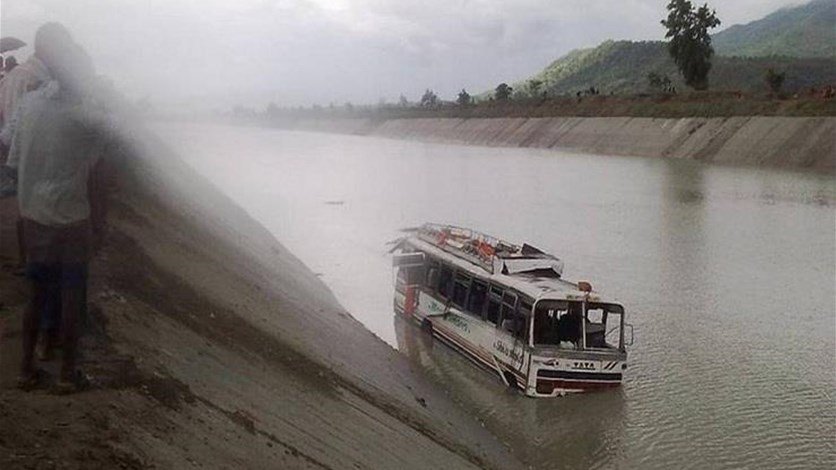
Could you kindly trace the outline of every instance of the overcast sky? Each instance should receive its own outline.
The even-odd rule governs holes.
[[[395,102],[401,93],[415,101],[426,87],[436,90],[443,98],[451,99],[462,86],[474,93],[529,76],[572,49],[593,46],[607,39],[661,39],[665,0],[0,0],[0,33],[31,42],[36,28],[45,21],[61,21],[90,53],[100,72],[111,77],[118,87],[134,98],[148,96],[155,102],[190,99],[225,107],[235,102],[262,107],[269,100],[281,105],[344,103],[376,103],[382,98]],[[723,22],[722,28],[755,20],[781,7],[804,2],[800,0],[714,0],[709,2]]]

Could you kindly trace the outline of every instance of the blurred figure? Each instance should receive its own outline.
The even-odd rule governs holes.
[[[12,67],[0,83],[0,180],[1,192],[0,197],[4,198],[14,194],[14,172],[10,172],[5,166],[11,166],[7,160],[7,156],[12,136],[15,130],[15,125],[12,118],[18,102],[23,95],[40,87],[50,80],[51,76],[49,68],[49,63],[62,54],[62,50],[72,43],[71,35],[63,26],[57,23],[47,23],[38,29],[35,36],[35,52],[24,64]],[[19,217],[14,217],[17,225],[17,239],[19,263],[21,267],[25,263],[22,230],[22,222]],[[14,200],[3,203],[17,206]]]
[[[23,222],[18,210],[18,202],[15,197],[17,183],[16,162],[7,162],[6,158],[16,126],[13,114],[24,95],[37,89],[49,82],[51,78],[50,65],[63,55],[65,49],[71,47],[72,39],[68,31],[59,23],[47,23],[40,27],[35,34],[34,53],[23,65],[18,66],[14,57],[7,57],[4,68],[6,75],[0,86],[0,145],[0,202],[6,207],[0,207],[0,212],[11,220],[0,220],[3,224],[12,224],[16,226],[19,274],[24,275],[25,255],[25,238],[23,234]],[[57,342],[60,312],[60,301],[57,290],[53,288],[43,308],[44,321],[42,325],[47,331],[42,340],[40,355],[42,359],[50,359]],[[5,242],[1,239],[0,245]]]
[[[55,80],[24,97],[15,115],[16,122],[8,161],[18,169],[18,203],[22,219],[26,262],[26,274],[31,290],[31,297],[23,318],[23,354],[19,384],[21,388],[28,389],[37,384],[37,372],[34,366],[34,352],[41,316],[49,297],[50,286],[56,286],[60,295],[63,360],[57,388],[60,393],[76,391],[78,375],[76,369],[78,321],[85,302],[88,263],[92,253],[91,207],[88,192],[89,177],[104,140],[105,119],[102,113],[92,105],[90,98],[95,77],[89,57],[78,46],[74,45],[57,57],[50,57],[49,66]]]
[[[16,58],[13,56],[6,58],[3,67],[4,72],[7,74],[17,67],[18,64]]]

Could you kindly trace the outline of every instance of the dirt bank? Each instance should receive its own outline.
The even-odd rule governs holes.
[[[112,199],[107,244],[91,266],[90,308],[82,365],[90,381],[90,390],[67,397],[52,396],[46,389],[25,393],[12,388],[18,360],[20,312],[26,297],[23,280],[14,274],[12,235],[8,222],[1,225],[0,317],[5,325],[0,344],[0,468],[51,468],[63,461],[67,467],[188,468],[518,468],[522,465],[483,426],[412,370],[406,360],[365,329],[339,306],[325,286],[258,224],[175,157],[145,135],[142,148],[117,164],[119,189]],[[54,373],[54,363],[43,364]]]
[[[545,148],[560,149],[598,154],[690,159],[714,163],[813,169],[826,172],[836,172],[836,118],[832,117],[753,117],[701,118],[567,117],[532,118],[420,118],[377,120],[367,119],[299,120],[285,122],[281,126],[291,129],[458,143],[476,145]]]

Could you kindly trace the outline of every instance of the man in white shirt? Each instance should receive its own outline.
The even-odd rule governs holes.
[[[60,290],[62,313],[61,327],[63,359],[58,386],[59,390],[69,392],[75,390],[76,372],[77,321],[84,304],[88,262],[92,253],[92,233],[88,192],[88,179],[103,141],[106,124],[103,113],[91,106],[90,87],[95,81],[92,66],[83,51],[76,46],[49,65],[56,82],[25,96],[20,105],[17,127],[12,138],[9,158],[18,167],[18,202],[23,225],[27,277],[30,281],[32,296],[24,314],[23,349],[20,383],[21,388],[33,387],[37,380],[34,364],[34,351],[39,329],[40,315],[47,299],[50,284],[57,284]]]
[[[6,156],[15,128],[13,117],[21,98],[27,93],[37,89],[46,84],[51,78],[48,63],[61,55],[63,49],[73,42],[69,32],[59,23],[47,23],[40,27],[35,34],[34,53],[27,61],[11,70],[0,82],[0,200],[0,204],[12,206],[12,210],[2,210],[3,214],[14,214],[10,217],[3,217],[0,224],[16,224],[19,264],[24,264],[24,253],[22,228],[22,222],[16,212],[17,202],[8,196],[13,196],[15,191],[15,174],[6,167]],[[0,239],[0,245],[11,242]]]

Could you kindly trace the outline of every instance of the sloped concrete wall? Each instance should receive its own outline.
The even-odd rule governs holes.
[[[511,118],[429,118],[378,120],[366,119],[312,120],[298,121],[289,126],[294,129],[478,145],[565,149],[595,154],[677,158],[729,164],[807,168],[830,172],[836,171],[836,117],[770,117],[754,116],[750,117],[665,119],[659,118],[600,117]]]

